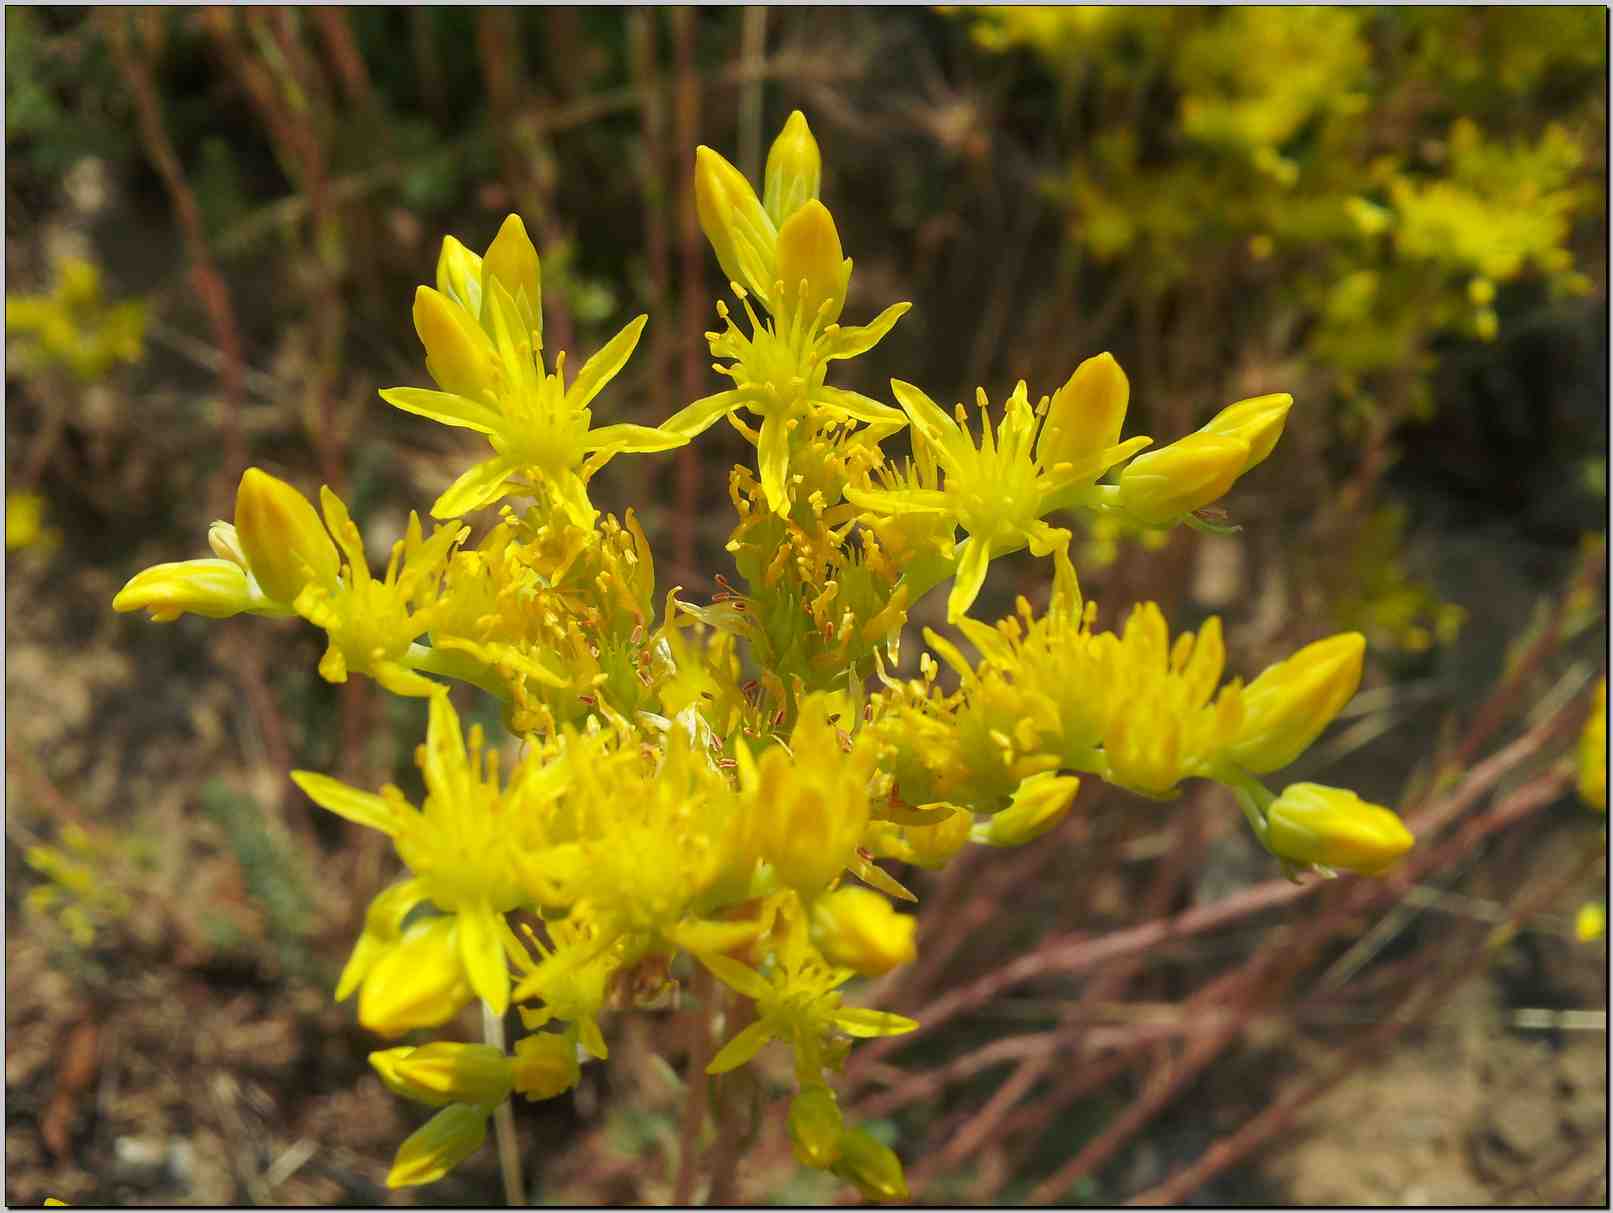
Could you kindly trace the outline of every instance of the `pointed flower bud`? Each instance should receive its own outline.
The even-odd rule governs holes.
[[[1266,846],[1277,856],[1297,864],[1315,864],[1373,876],[1389,869],[1413,844],[1415,839],[1396,814],[1389,809],[1363,801],[1354,792],[1313,783],[1289,785],[1267,810]]]
[[[456,1103],[442,1109],[400,1146],[386,1181],[390,1188],[424,1185],[439,1180],[481,1147],[485,1139],[489,1109],[481,1106]]]
[[[697,211],[701,227],[709,240],[728,279],[740,283],[770,307],[777,257],[777,228],[743,174],[718,153],[702,145],[696,149],[695,180]]]
[[[236,527],[232,523],[216,520],[209,525],[208,542],[210,548],[218,558],[232,562],[244,569],[248,569],[248,561],[242,549]]]
[[[1050,469],[1063,461],[1083,468],[1103,451],[1118,442],[1129,403],[1129,381],[1111,353],[1105,352],[1082,362],[1062,387],[1053,394],[1037,445],[1036,458],[1041,467]]]
[[[358,1020],[367,1029],[383,1036],[396,1036],[415,1028],[437,1027],[451,1019],[470,999],[472,994],[460,956],[455,915],[431,918],[411,925],[397,942],[376,959],[366,975],[359,997]]]
[[[856,1186],[865,1196],[875,1200],[905,1200],[909,1195],[900,1160],[890,1148],[879,1142],[862,1128],[844,1131],[839,1140],[839,1157],[832,1167],[833,1173]]]
[[[803,204],[818,197],[821,177],[821,156],[818,145],[803,114],[798,109],[791,114],[769,152],[764,177],[764,208],[775,225],[782,225]]]
[[[1240,438],[1249,444],[1250,452],[1241,474],[1247,472],[1267,458],[1281,436],[1293,399],[1289,393],[1277,393],[1240,401],[1226,407],[1201,429],[1202,433]]]
[[[255,467],[246,469],[238,488],[235,513],[235,530],[249,569],[266,595],[274,601],[291,604],[309,582],[333,588],[339,581],[340,556],[312,504],[291,485]]]
[[[1178,518],[1221,498],[1241,473],[1249,457],[1249,445],[1243,439],[1199,432],[1137,457],[1124,470],[1119,479],[1119,502],[1137,520],[1149,526],[1168,526]]]
[[[442,390],[480,402],[495,373],[495,351],[490,339],[477,323],[474,316],[441,292],[421,285],[417,289],[413,310],[414,325],[427,354],[427,371]]]
[[[387,1087],[398,1095],[435,1106],[443,1106],[456,1102],[488,1107],[501,1103],[510,1093],[512,1078],[512,1066],[501,1050],[490,1045],[449,1042],[434,1042],[420,1047],[403,1047],[371,1052],[369,1061]]]
[[[480,317],[482,292],[482,258],[469,250],[456,237],[448,236],[444,239],[438,262],[436,278],[438,291],[467,310],[473,316]]]
[[[975,841],[998,847],[1021,846],[1046,833],[1060,823],[1069,812],[1080,784],[1078,778],[1041,772],[1023,781],[1015,792],[1009,807],[993,815],[986,823],[974,827],[972,836]]]
[[[1226,750],[1227,757],[1246,770],[1259,774],[1273,771],[1291,763],[1314,741],[1356,692],[1362,675],[1365,641],[1360,633],[1347,632],[1313,643],[1267,669],[1243,690],[1244,719],[1235,740]]]
[[[529,1035],[516,1043],[513,1066],[515,1091],[534,1101],[552,1098],[575,1086],[580,1074],[576,1046],[568,1036],[547,1032]]]
[[[864,976],[879,976],[914,959],[916,920],[911,916],[898,913],[886,898],[868,888],[845,886],[819,899],[812,907],[812,933],[814,941],[832,962],[852,969]]]
[[[840,1141],[843,1134],[843,1118],[833,1091],[824,1084],[814,1083],[804,1087],[792,1100],[789,1115],[789,1129],[795,1156],[801,1164],[821,1170],[828,1169],[840,1158]]]
[[[527,332],[533,336],[534,345],[541,348],[542,317],[541,308],[541,275],[538,254],[519,216],[511,213],[505,220],[481,262],[481,289],[484,306],[490,297],[489,282],[496,279],[515,302],[518,314]],[[484,315],[484,326],[489,322]]]
[[[803,320],[812,321],[825,301],[830,303],[824,324],[836,322],[843,307],[851,265],[843,256],[840,240],[831,213],[817,199],[811,199],[794,212],[780,229],[777,242],[778,277],[783,282],[783,297],[778,301],[781,308],[794,309]]]
[[[265,604],[253,595],[246,571],[240,564],[228,559],[200,559],[156,565],[140,572],[123,587],[113,600],[114,609],[122,613],[146,609],[154,622],[169,622],[188,612],[211,618],[226,618]]]

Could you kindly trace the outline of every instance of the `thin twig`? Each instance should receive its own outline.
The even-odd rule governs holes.
[[[676,73],[676,146],[683,159],[680,193],[680,240],[682,383],[684,401],[692,401],[699,396],[704,346],[702,319],[706,305],[703,270],[704,254],[694,196],[694,157],[700,121],[700,84],[695,61],[696,39],[694,10],[680,6],[670,11]],[[700,462],[695,444],[687,444],[678,451],[673,542],[674,561],[681,571],[696,568],[695,536],[700,487]]]
[[[1436,993],[1446,996],[1491,960],[1491,942],[1499,936],[1492,930],[1485,943],[1450,966],[1433,981],[1415,987],[1402,1003],[1401,1013],[1391,1015],[1362,1041],[1352,1043],[1345,1055],[1322,1076],[1274,1104],[1210,1148],[1200,1158],[1159,1185],[1136,1196],[1129,1203],[1143,1205],[1175,1205],[1287,1127],[1303,1109],[1396,1039],[1404,1029],[1441,1005]],[[1567,781],[1560,772],[1548,772],[1515,791],[1489,816],[1514,821],[1540,809],[1560,795]],[[1528,919],[1578,881],[1603,856],[1592,850],[1577,864],[1515,905],[1508,921],[1514,925]]]
[[[711,1056],[710,1017],[714,991],[714,980],[703,966],[697,966],[693,977],[690,1004],[685,1013],[685,1025],[688,1036],[688,1070],[685,1081],[685,1100],[680,1130],[678,1169],[671,1203],[676,1206],[690,1205],[697,1181],[700,1137],[709,1084],[706,1068]]]
[[[223,470],[212,494],[217,501],[224,500],[233,468],[244,467],[248,459],[241,419],[244,359],[239,329],[228,287],[217,265],[208,241],[200,206],[186,178],[181,160],[166,130],[159,96],[146,59],[131,43],[128,22],[149,19],[144,15],[110,9],[102,18],[112,56],[131,92],[141,137],[164,185],[179,222],[191,268],[192,284],[205,309],[222,359],[219,370],[223,404]]]

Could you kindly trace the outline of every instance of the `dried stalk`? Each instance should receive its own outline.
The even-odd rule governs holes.
[[[676,74],[676,146],[684,162],[680,185],[680,267],[682,283],[681,338],[683,356],[681,381],[684,400],[691,401],[699,397],[704,345],[703,320],[707,296],[704,285],[704,253],[694,195],[694,151],[699,137],[700,105],[700,84],[695,61],[696,39],[694,11],[685,6],[670,10]],[[693,444],[687,444],[678,451],[673,544],[674,560],[681,570],[696,569],[696,527],[700,487],[700,459]]]

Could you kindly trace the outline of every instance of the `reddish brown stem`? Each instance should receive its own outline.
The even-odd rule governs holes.
[[[694,193],[694,157],[700,118],[699,79],[695,63],[695,10],[680,6],[670,12],[676,70],[676,146],[683,158],[680,192],[680,264],[682,284],[682,389],[685,402],[699,397],[704,348],[703,321],[706,299],[703,277],[703,250]],[[680,448],[677,459],[676,512],[673,540],[675,561],[684,575],[696,568],[696,527],[700,487],[700,463],[693,443]]]
[[[165,127],[159,96],[143,51],[133,47],[128,22],[142,20],[145,16],[110,9],[102,18],[112,56],[132,95],[141,137],[178,217],[190,264],[191,283],[208,316],[214,339],[221,353],[220,380],[223,399],[223,468],[212,496],[219,502],[233,498],[230,489],[237,469],[245,466],[248,456],[241,413],[244,394],[244,360],[238,325],[229,292],[212,254],[199,204],[188,182],[180,159]]]
[[[676,1206],[688,1206],[691,1202],[697,1182],[701,1130],[710,1079],[706,1072],[712,1053],[710,1030],[711,1008],[715,992],[715,981],[703,966],[697,966],[691,983],[692,1003],[686,1013],[688,1064],[685,1100],[680,1130],[678,1169],[671,1203]]]
[[[1198,1159],[1159,1185],[1132,1198],[1130,1205],[1179,1205],[1195,1191],[1287,1128],[1302,1110],[1395,1040],[1405,1029],[1442,1004],[1435,994],[1451,992],[1492,959],[1488,940],[1498,937],[1493,930],[1484,944],[1449,966],[1433,981],[1416,986],[1390,1015],[1361,1041],[1352,1043],[1345,1056],[1323,1075],[1274,1104],[1213,1145]],[[1489,817],[1505,823],[1520,819],[1544,807],[1562,793],[1567,779],[1552,771],[1515,791]],[[1502,931],[1519,925],[1576,883],[1603,857],[1600,851],[1590,851],[1582,861],[1517,904]],[[1401,1009],[1414,1004],[1415,1012],[1408,1014]]]

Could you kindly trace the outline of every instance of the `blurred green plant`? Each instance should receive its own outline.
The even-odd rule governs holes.
[[[116,882],[107,878],[108,866],[120,861],[123,849],[117,841],[70,822],[62,827],[58,845],[37,845],[27,848],[24,858],[29,867],[44,877],[44,883],[32,887],[23,899],[28,913],[49,918],[64,931],[75,948],[87,952],[95,943],[97,930],[119,923],[133,912],[133,902]]]
[[[37,374],[54,367],[66,368],[80,383],[95,383],[118,365],[137,363],[143,358],[147,313],[147,302],[138,298],[109,303],[105,297],[99,267],[79,257],[65,257],[55,265],[56,283],[48,293],[31,295],[6,293],[5,320],[7,335],[16,339],[11,349],[23,374]]]
[[[1197,339],[1245,366],[1305,365],[1313,383],[1300,400],[1326,402],[1336,438],[1358,448],[1369,480],[1393,462],[1385,444],[1399,425],[1434,414],[1433,371],[1451,342],[1496,340],[1508,315],[1522,317],[1540,296],[1579,298],[1593,289],[1576,250],[1576,226],[1600,215],[1605,13],[1599,9],[1244,7],[1217,9],[1000,7],[956,8],[977,45],[993,53],[1029,52],[1057,79],[1062,104],[1055,125],[1086,134],[1046,188],[1067,214],[1069,242],[1097,265],[1124,264],[1109,290],[1128,294],[1135,310],[1203,328]],[[1453,638],[1457,615],[1395,570],[1405,515],[1365,509],[1356,538],[1341,541],[1380,574],[1352,584],[1335,604],[1342,623],[1373,626],[1375,643],[1416,650]],[[1340,499],[1368,508],[1372,484],[1360,483]]]

